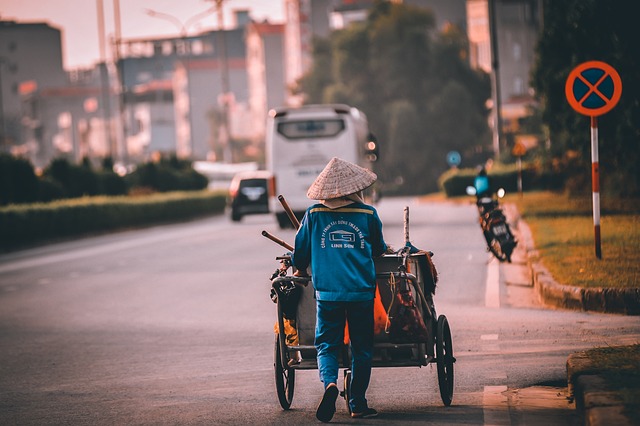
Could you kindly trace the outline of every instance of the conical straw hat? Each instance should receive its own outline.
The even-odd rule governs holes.
[[[309,188],[307,194],[308,198],[316,200],[325,200],[343,197],[356,193],[372,185],[377,179],[376,174],[367,169],[334,156]]]

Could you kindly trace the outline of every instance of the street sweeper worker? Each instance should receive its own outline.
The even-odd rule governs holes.
[[[388,249],[383,237],[381,221],[375,208],[364,202],[362,191],[374,183],[377,177],[372,171],[334,156],[306,192],[309,199],[320,201],[307,209],[296,235],[292,261],[298,275],[304,275],[310,266],[317,310],[315,342],[319,375],[325,391],[315,414],[321,422],[330,422],[335,412],[335,404],[339,391],[337,385],[340,356],[346,321],[348,328],[352,357],[349,407],[353,418],[367,418],[377,416],[377,411],[369,407],[365,396],[371,376],[374,336],[374,298],[376,287],[374,258],[382,255]]]

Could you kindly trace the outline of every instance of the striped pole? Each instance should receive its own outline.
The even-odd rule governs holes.
[[[592,192],[593,214],[594,227],[595,245],[595,254],[598,259],[602,259],[601,244],[600,221],[600,199],[599,176],[598,134],[597,121],[596,116],[591,116],[591,145],[592,167]]]

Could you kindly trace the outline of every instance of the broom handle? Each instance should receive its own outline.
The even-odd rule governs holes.
[[[271,234],[265,230],[262,230],[262,235],[274,242],[280,245],[290,251],[293,251],[294,249],[291,245],[281,239],[278,238]]]
[[[278,195],[278,199],[289,218],[292,224],[296,230],[300,228],[300,223],[292,210],[285,199],[283,195]]]
[[[404,212],[404,235],[405,243],[409,243],[410,242],[409,231],[409,207],[405,205]]]

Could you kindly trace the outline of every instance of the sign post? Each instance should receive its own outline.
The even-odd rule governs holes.
[[[589,61],[576,66],[568,76],[565,87],[566,98],[574,110],[581,114],[590,116],[592,172],[592,194],[595,249],[597,259],[602,259],[601,245],[600,218],[599,158],[598,151],[598,137],[597,116],[602,115],[611,110],[621,98],[622,88],[621,78],[615,69],[606,63],[598,61]]]
[[[597,117],[591,115],[591,122],[590,126],[591,134],[591,148],[592,170],[592,194],[593,216],[594,227],[595,249],[595,254],[598,259],[602,259],[601,244],[600,215],[600,198],[599,175],[599,157]]]
[[[522,173],[522,158],[526,153],[527,150],[525,145],[521,142],[516,142],[512,150],[512,155],[517,156],[517,161],[518,175],[517,186],[520,198],[524,197],[523,196]]]

